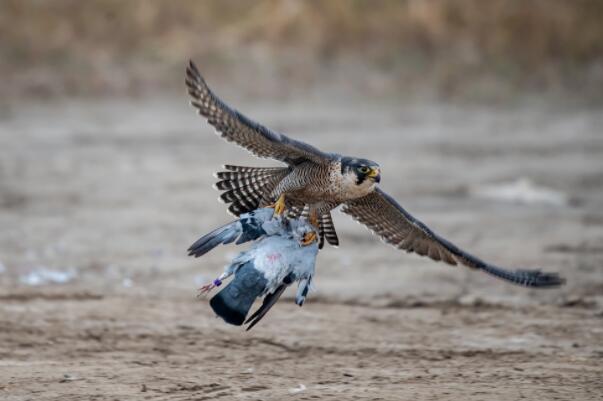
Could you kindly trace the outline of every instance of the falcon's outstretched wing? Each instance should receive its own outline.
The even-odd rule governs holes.
[[[377,188],[374,192],[364,197],[347,202],[341,210],[345,213],[351,215],[355,220],[365,225],[385,241],[399,249],[425,256],[437,261],[443,261],[452,265],[461,264],[476,269],[482,270],[492,275],[519,285],[530,287],[551,287],[563,284],[564,280],[555,273],[548,273],[537,270],[520,270],[510,271],[487,263],[459,248],[447,240],[434,233],[424,224],[416,219],[405,210],[389,195]]]
[[[248,150],[255,155],[262,158],[273,158],[284,162],[290,165],[295,165],[309,160],[319,164],[324,164],[334,159],[334,155],[323,152],[310,145],[290,138],[282,134],[273,131],[249,119],[237,111],[229,107],[212,92],[192,61],[186,69],[186,83],[189,93],[192,98],[191,103],[198,111],[217,131],[225,140],[233,142]]]

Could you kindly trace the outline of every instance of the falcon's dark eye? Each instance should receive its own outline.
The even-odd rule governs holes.
[[[358,171],[363,174],[365,174],[369,173],[370,169],[370,168],[366,166],[362,166],[358,168]]]

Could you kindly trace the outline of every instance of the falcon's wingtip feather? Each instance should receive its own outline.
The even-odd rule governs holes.
[[[486,265],[481,267],[481,270],[502,279],[522,286],[534,288],[549,288],[558,287],[565,284],[566,280],[557,273],[553,272],[547,272],[540,270],[522,270],[520,269],[513,271],[506,270],[492,265]]]
[[[192,59],[189,59],[187,68],[187,72],[189,72],[189,71],[195,74],[196,75],[200,75],[199,71]]]
[[[194,100],[199,98],[199,90],[209,90],[205,81],[203,77],[197,67],[192,60],[189,60],[189,63],[186,68],[185,79],[185,83],[189,94],[193,99],[190,103],[194,108],[199,108],[199,104]]]

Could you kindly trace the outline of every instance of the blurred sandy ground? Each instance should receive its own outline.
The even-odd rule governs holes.
[[[433,374],[421,373],[435,367],[453,400],[471,388],[477,400],[482,393],[516,398],[517,366],[541,372],[521,382],[533,400],[544,385],[586,400],[594,390],[603,343],[600,318],[603,299],[603,220],[602,3],[595,1],[499,1],[313,2],[5,1],[0,1],[0,273],[2,356],[11,373],[0,389],[15,399],[49,391],[58,397],[66,390],[56,372],[77,372],[70,389],[83,394],[93,385],[106,396],[139,394],[142,382],[161,383],[161,396],[221,392],[244,399],[278,399],[300,383],[327,399],[433,395]],[[194,299],[196,287],[217,275],[235,248],[219,249],[200,261],[185,257],[185,248],[208,229],[230,220],[212,188],[212,174],[223,162],[271,166],[220,140],[189,106],[183,83],[184,66],[193,57],[216,92],[247,115],[268,126],[327,150],[377,159],[384,168],[382,187],[397,198],[409,211],[456,244],[489,261],[510,267],[541,267],[562,273],[569,282],[559,290],[539,291],[513,287],[479,273],[443,265],[390,249],[343,215],[334,216],[343,246],[320,253],[316,289],[302,311],[283,304],[249,338],[213,319],[207,305]],[[259,371],[261,386],[252,391],[214,388],[224,377],[241,387],[252,376],[231,375],[226,362],[214,362],[215,372],[188,377],[219,351],[224,336],[236,344],[229,361],[249,369],[261,358],[278,362]],[[307,363],[298,366],[279,358],[299,347]],[[356,366],[349,374],[358,379],[342,379],[341,366]],[[455,370],[461,366],[473,378],[458,378]],[[183,385],[182,377],[208,387]],[[316,377],[316,364],[322,364],[324,376]]]

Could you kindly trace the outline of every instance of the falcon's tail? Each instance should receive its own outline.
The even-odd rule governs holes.
[[[225,171],[216,173],[216,177],[220,180],[214,185],[218,190],[225,191],[219,196],[223,201],[231,204],[228,208],[229,212],[237,216],[243,213],[252,211],[271,202],[270,194],[276,186],[291,170],[287,167],[247,167],[228,165],[224,165]]]
[[[337,247],[339,243],[338,237],[335,228],[330,212],[329,212],[319,217],[319,222],[320,242],[319,247],[322,248],[325,238],[330,245]]]

